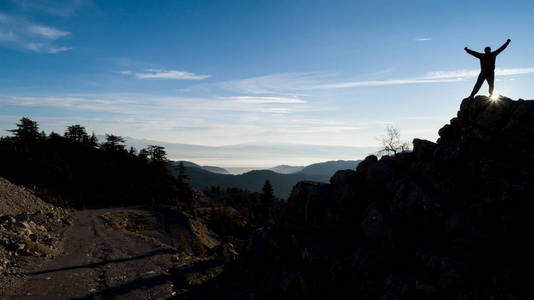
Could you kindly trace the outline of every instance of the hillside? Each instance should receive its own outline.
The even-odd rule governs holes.
[[[29,189],[16,185],[1,177],[0,178],[0,216],[5,215],[32,214],[38,211],[43,212],[53,210],[53,206],[45,202],[39,198]]]
[[[223,174],[227,175],[231,174],[225,169],[220,167],[214,166],[201,166],[202,169],[209,171],[213,173]]]
[[[299,181],[308,180],[324,182],[329,181],[327,176],[304,174],[281,174],[267,170],[258,170],[252,171],[239,175],[227,175],[214,173],[197,167],[186,167],[186,173],[189,178],[188,182],[195,188],[202,189],[213,186],[219,186],[223,188],[231,188],[235,187],[248,190],[254,192],[261,192],[264,184],[266,180],[270,180],[271,184],[273,185],[275,196],[286,199],[289,195],[294,185]],[[177,167],[174,166],[172,171],[177,172]]]
[[[272,169],[268,170],[256,170],[238,175],[225,174],[222,170],[204,167],[188,161],[181,161],[187,169],[187,174],[189,178],[189,183],[196,188],[201,189],[212,186],[218,186],[224,188],[231,188],[235,187],[253,192],[261,192],[265,180],[269,180],[273,186],[275,195],[280,198],[287,199],[294,185],[300,181],[311,181],[328,182],[329,178],[338,170],[350,169],[354,170],[360,161],[331,161],[313,164],[305,167],[277,166],[278,170],[287,171],[293,169],[301,169],[297,172],[283,173],[277,172]],[[173,163],[172,167],[175,173],[180,161]]]
[[[361,160],[339,160],[337,161],[329,161],[317,163],[305,166],[299,166],[281,165],[268,169],[281,174],[294,174],[298,173],[312,175],[316,175],[325,176],[329,178],[333,175],[336,171],[349,169],[354,170],[360,161]]]
[[[534,131],[534,101],[514,100],[502,97],[496,102],[480,95],[473,99],[464,99],[457,116],[440,130],[438,143],[415,139],[413,151],[380,158],[369,156],[354,170],[339,171],[326,183],[300,182],[293,190],[287,206],[274,226],[256,231],[250,238],[239,261],[226,268],[223,277],[196,291],[198,296],[208,297],[213,294],[225,299],[242,299],[254,294],[256,299],[346,298],[367,299],[532,299],[534,293],[530,287],[530,272],[534,266],[533,247],[527,240],[534,227],[534,161],[533,157]]]
[[[312,164],[305,167],[298,172],[303,174],[318,175],[326,176],[329,178],[334,175],[334,173],[340,170],[348,170],[346,169],[354,170],[360,161],[361,160],[349,160],[347,161],[343,160],[336,161],[330,161],[319,163]]]
[[[223,174],[227,175],[230,174],[226,169],[220,167],[214,166],[202,166],[190,161],[175,161],[177,162],[172,162],[172,166],[176,167],[177,166],[181,163],[187,168],[197,168],[202,169],[208,171],[212,173]]]

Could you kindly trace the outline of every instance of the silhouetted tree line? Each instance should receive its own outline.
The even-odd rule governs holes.
[[[244,238],[254,229],[271,225],[273,223],[276,212],[285,203],[274,196],[273,188],[269,180],[266,180],[261,193],[253,192],[237,188],[221,188],[217,186],[210,187],[203,190],[204,194],[210,198],[220,209],[212,210],[207,226],[220,235],[224,236],[229,235]],[[224,209],[229,207],[235,209],[238,213],[237,215],[230,210]]]
[[[107,134],[105,142],[99,143],[94,133],[90,136],[82,125],[70,125],[62,136],[53,132],[48,135],[39,131],[38,123],[27,118],[22,118],[15,129],[11,130],[12,136],[0,137],[0,175],[16,183],[31,187],[46,200],[60,205],[78,208],[112,206],[116,205],[145,203],[183,205],[186,201],[185,197],[191,195],[190,187],[184,180],[184,176],[177,178],[172,175],[168,167],[168,161],[163,147],[151,145],[137,152],[134,148],[126,149],[123,137]]]

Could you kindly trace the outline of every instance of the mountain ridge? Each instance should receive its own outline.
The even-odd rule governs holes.
[[[346,169],[355,169],[359,161],[345,161],[339,160],[337,161],[330,161],[309,165],[298,172],[286,174],[276,172],[270,169],[258,170],[254,170],[237,175],[213,172],[210,170],[191,162],[183,161],[191,185],[199,189],[203,189],[212,186],[219,186],[225,188],[232,188],[234,187],[248,190],[254,192],[261,192],[264,182],[268,179],[273,186],[275,195],[280,198],[286,199],[289,195],[293,187],[297,182],[309,180],[323,182],[328,182],[329,179],[336,171]],[[174,162],[172,167],[176,174],[178,162]],[[309,167],[308,172],[303,171]]]

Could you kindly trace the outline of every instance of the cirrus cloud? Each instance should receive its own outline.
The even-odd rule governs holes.
[[[50,53],[52,54],[67,51],[72,49],[72,47],[55,45],[55,42],[70,35],[70,33],[53,27],[37,24],[17,16],[12,16],[0,13],[0,46],[11,48],[26,50],[42,53]]]
[[[188,72],[176,70],[151,69],[150,69],[146,69],[143,73],[135,73],[135,77],[143,79],[166,79],[187,80],[201,80],[212,77],[209,75],[196,74]]]

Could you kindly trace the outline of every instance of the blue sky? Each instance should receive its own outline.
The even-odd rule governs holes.
[[[534,63],[531,58],[534,2],[529,1],[192,1],[0,0],[0,130],[6,134],[23,115],[36,120],[45,131],[63,132],[67,125],[82,124],[90,131],[170,142],[214,146],[244,144],[303,144],[362,147],[375,145],[387,126],[398,127],[406,140],[416,137],[436,140],[438,129],[454,116],[462,99],[470,93],[478,72],[478,61],[463,51],[464,46],[480,51],[488,45],[495,49],[511,37],[512,43],[497,59],[496,91],[513,98],[533,98]],[[486,84],[479,93],[488,93]]]

